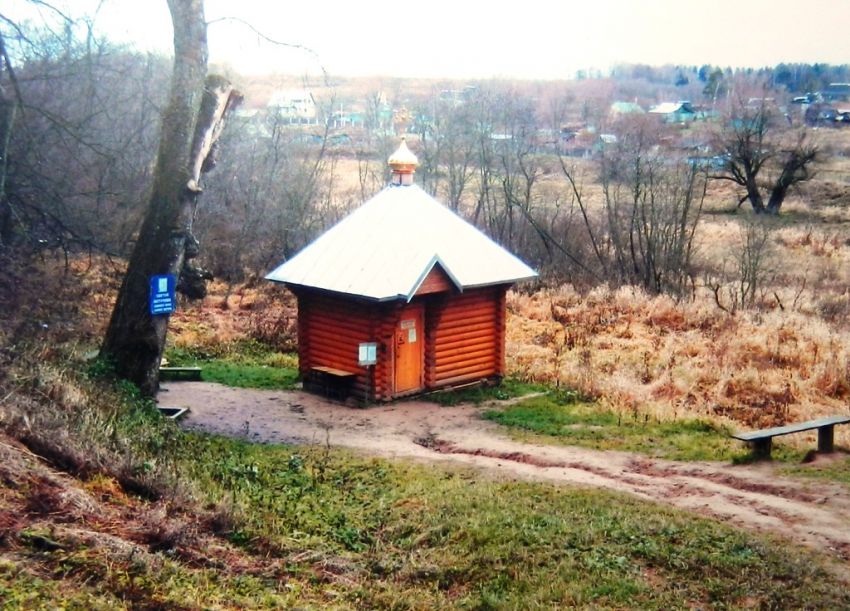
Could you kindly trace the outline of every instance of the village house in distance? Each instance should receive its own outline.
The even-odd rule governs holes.
[[[514,282],[536,276],[536,272],[414,184],[413,179],[418,160],[403,142],[388,161],[392,171],[391,184],[292,258],[267,275],[267,279],[285,284],[298,298],[299,369],[306,388],[367,401],[382,400],[502,376],[505,371],[505,293]]]

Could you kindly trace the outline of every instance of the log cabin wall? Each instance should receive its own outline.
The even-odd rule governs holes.
[[[353,393],[359,397],[373,398],[373,378],[378,372],[358,365],[358,351],[360,343],[372,341],[376,305],[344,298],[316,291],[298,290],[298,306],[299,371],[302,379],[307,379],[311,368],[322,366],[357,373],[353,386]]]
[[[298,300],[298,332],[299,372],[302,379],[307,379],[312,367],[326,366],[358,374],[352,387],[355,397],[370,400],[388,400],[393,398],[394,379],[392,345],[395,328],[400,319],[403,302],[375,303],[315,290],[299,288],[296,293]],[[359,343],[375,341],[378,345],[376,366],[369,368],[360,366],[358,362]]]
[[[376,315],[374,331],[374,337],[378,344],[378,357],[375,371],[374,390],[373,397],[377,400],[389,400],[393,398],[394,392],[394,354],[392,350],[396,325],[399,323],[404,302],[381,303],[376,309]]]
[[[461,295],[452,294],[433,295],[426,298],[426,313],[425,384],[427,388],[437,388],[497,376],[503,376],[505,368],[504,340],[505,334],[505,303],[506,285],[467,290]]]
[[[354,396],[373,400],[391,400],[394,395],[394,377],[393,340],[396,327],[400,322],[405,305],[404,301],[375,303],[303,288],[297,291],[298,313],[299,369],[303,380],[313,367],[324,366],[357,373],[353,388]],[[452,291],[420,294],[413,300],[424,304],[425,314],[424,385],[427,390],[504,375],[505,367],[504,341],[506,312],[505,301],[507,285],[466,290],[462,295]],[[371,369],[358,365],[358,349],[360,342],[378,342],[377,364]],[[428,289],[437,289],[436,280]]]

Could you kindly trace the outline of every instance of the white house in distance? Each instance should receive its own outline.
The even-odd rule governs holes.
[[[317,122],[317,108],[314,97],[310,91],[303,89],[280,90],[272,94],[267,105],[268,110],[276,113],[282,118],[290,123],[313,124]]]
[[[677,102],[665,102],[650,108],[649,113],[653,115],[660,116],[665,122],[672,123],[684,123],[692,121],[697,118],[697,112],[689,101],[679,101]]]

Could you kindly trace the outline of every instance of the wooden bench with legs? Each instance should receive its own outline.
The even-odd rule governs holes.
[[[316,366],[310,369],[307,381],[308,389],[322,394],[328,397],[336,398],[340,400],[346,399],[350,393],[357,374],[355,373],[330,367]]]
[[[770,458],[773,437],[816,429],[818,430],[818,452],[829,453],[834,450],[834,425],[850,423],[850,416],[832,416],[785,426],[766,429],[732,435],[732,437],[752,444],[754,457],[762,459]]]

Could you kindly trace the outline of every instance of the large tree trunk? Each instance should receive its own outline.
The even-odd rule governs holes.
[[[14,222],[11,205],[6,190],[7,181],[8,155],[17,106],[11,99],[6,96],[0,84],[0,251],[9,246],[13,236]]]
[[[155,395],[158,385],[159,367],[165,343],[168,315],[151,316],[149,309],[149,280],[152,275],[171,274],[181,279],[178,286],[185,289],[195,287],[195,297],[203,293],[192,280],[199,280],[197,270],[186,265],[186,260],[197,255],[198,245],[191,232],[201,174],[214,165],[213,150],[227,113],[241,98],[225,80],[217,77],[206,78],[207,62],[206,26],[202,0],[167,0],[173,21],[175,56],[170,98],[163,115],[162,130],[149,205],[118,296],[100,354],[114,362],[118,375],[136,383],[146,396]]]
[[[767,206],[767,211],[772,214],[778,214],[790,188],[796,184],[810,179],[813,175],[809,168],[817,157],[818,151],[817,146],[806,144],[802,137],[796,148],[788,152],[779,177],[771,190]]]
[[[791,185],[791,183],[780,179],[774,186],[770,194],[766,210],[769,213],[778,215],[783,202]]]
[[[747,191],[748,197],[754,211],[759,214],[765,211],[762,195],[757,183],[755,174],[748,171],[747,174],[745,187]]]

